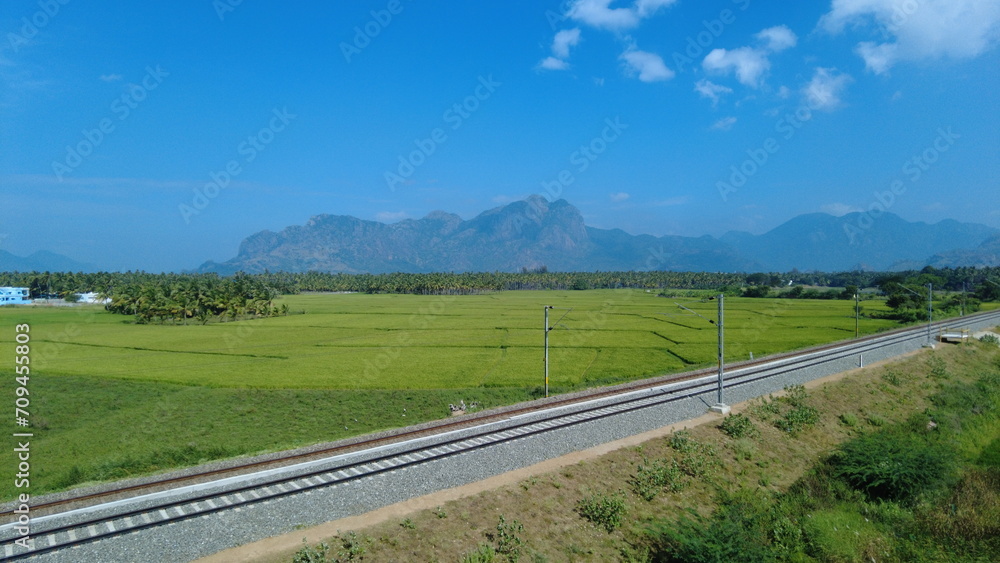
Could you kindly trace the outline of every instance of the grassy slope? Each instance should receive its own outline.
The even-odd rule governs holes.
[[[810,391],[807,404],[820,410],[819,423],[792,436],[750,414],[760,432],[759,437],[736,440],[722,433],[715,423],[690,429],[692,439],[713,449],[717,463],[704,478],[684,478],[687,486],[678,493],[662,492],[649,503],[634,493],[629,481],[644,459],[685,459],[666,439],[658,439],[549,474],[539,475],[521,483],[445,504],[437,510],[413,514],[405,527],[398,520],[357,531],[354,544],[364,546],[367,560],[457,561],[483,544],[497,545],[494,535],[500,514],[524,524],[522,560],[553,561],[612,561],[639,557],[650,542],[646,532],[662,521],[672,522],[688,508],[709,515],[719,491],[761,491],[777,494],[793,485],[838,444],[853,437],[898,423],[930,407],[941,414],[942,408],[928,400],[946,386],[977,381],[983,373],[1000,373],[1000,351],[975,342],[972,346],[948,346],[884,366],[865,369]],[[893,550],[892,525],[906,525],[906,511],[891,505],[870,505],[872,522],[848,504],[817,508],[805,524],[809,538],[836,560],[857,560],[860,554],[877,553],[879,561],[910,557]],[[981,417],[966,412],[938,420],[952,435],[965,464],[1000,471],[1000,417],[996,411]],[[628,508],[625,525],[611,533],[583,519],[577,511],[578,501],[596,492],[613,494],[623,490]],[[981,514],[963,515],[959,523],[977,518],[986,523],[1000,515],[997,506],[982,506],[981,499],[1000,499],[1000,490],[983,491],[980,483],[976,498],[960,487],[952,498],[941,500],[942,508],[925,507],[926,519],[950,521],[947,508],[964,494],[973,500],[958,506],[978,509]],[[949,550],[918,542],[924,561],[950,557]],[[346,532],[329,540],[334,555],[350,537]],[[290,552],[270,561],[290,561]],[[964,489],[976,489],[976,479]],[[941,523],[946,537],[951,528]]]

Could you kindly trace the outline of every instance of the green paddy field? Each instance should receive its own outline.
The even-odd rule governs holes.
[[[30,418],[33,432],[31,493],[39,494],[85,483],[139,475],[210,460],[300,446],[449,416],[448,403],[477,402],[484,408],[538,397],[543,383],[543,306],[552,305],[551,321],[560,325],[550,333],[550,383],[553,393],[625,381],[715,364],[717,327],[675,306],[677,301],[713,320],[717,303],[658,297],[642,290],[593,290],[589,291],[526,291],[464,296],[333,294],[296,295],[279,299],[294,313],[283,317],[203,325],[137,325],[98,306],[0,308],[0,400],[9,399],[13,433],[15,324],[28,323],[31,328]],[[854,302],[726,298],[726,361],[735,361],[854,337]],[[896,327],[892,321],[861,318],[862,335]],[[0,499],[11,499],[18,492],[11,479],[0,479]],[[0,471],[15,474],[13,456],[4,456]],[[862,312],[883,309],[881,301],[865,301]]]

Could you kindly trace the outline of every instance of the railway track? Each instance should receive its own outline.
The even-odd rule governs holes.
[[[320,489],[332,487],[550,432],[712,393],[716,388],[715,370],[704,370],[669,379],[660,378],[649,382],[514,409],[476,419],[438,425],[432,429],[405,431],[390,436],[220,471],[207,472],[181,479],[172,479],[86,497],[90,501],[177,484],[177,487],[31,519],[34,549],[28,552],[15,545],[13,524],[0,525],[0,558],[12,560],[50,553],[147,529],[267,502]],[[726,367],[726,388],[735,388],[758,381],[926,338],[927,325],[923,325]],[[973,323],[1000,323],[1000,310],[934,323],[931,328]],[[187,484],[191,478],[204,478],[231,474],[208,483]],[[59,506],[51,503],[32,507],[32,511]],[[300,462],[275,468],[275,462]],[[231,475],[236,470],[257,472],[241,475]],[[61,503],[81,503],[81,496]]]

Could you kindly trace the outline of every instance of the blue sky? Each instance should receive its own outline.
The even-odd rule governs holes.
[[[845,0],[802,2],[655,0],[485,3],[387,0],[326,3],[211,0],[141,3],[68,0],[8,1],[0,13],[0,248],[22,256],[45,248],[108,269],[179,270],[234,256],[243,237],[262,229],[279,230],[325,212],[391,222],[441,209],[469,218],[484,210],[535,194],[563,197],[581,209],[588,225],[650,234],[719,235],[733,229],[762,233],[801,213],[888,210],[910,220],[933,222],[948,218],[1000,227],[998,193],[1000,170],[1000,5],[993,0]]]

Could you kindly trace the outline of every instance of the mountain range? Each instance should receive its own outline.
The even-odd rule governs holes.
[[[873,270],[877,271],[972,266],[1000,266],[1000,230],[983,225],[946,220],[933,224],[910,222],[888,212],[876,217],[863,212],[836,216],[816,212],[798,216],[761,235],[732,231],[717,238],[706,235],[701,237],[633,235],[619,229],[601,229],[585,225],[581,212],[565,200],[550,202],[541,196],[532,197],[486,211],[469,220],[438,210],[418,220],[410,219],[390,224],[337,215],[317,215],[301,226],[290,226],[279,232],[264,230],[243,239],[236,257],[221,263],[207,261],[193,271],[221,273],[276,271],[320,271],[354,273],[495,271],[515,271],[545,267],[551,271],[673,270],[678,271],[763,272]],[[95,267],[52,252],[40,251],[23,258],[0,249],[0,271],[96,271]]]
[[[47,251],[37,251],[26,257],[21,257],[0,249],[0,271],[15,271],[24,272],[37,271],[42,272],[46,271],[53,272],[88,272],[95,271],[94,266],[74,260],[63,255]]]
[[[196,270],[200,272],[324,271],[352,273],[498,271],[515,271],[545,267],[551,271],[671,270],[682,271],[823,271],[916,269],[926,266],[1000,266],[1000,230],[983,225],[947,220],[934,224],[910,222],[888,212],[876,218],[866,213],[851,213],[839,217],[821,213],[801,215],[762,235],[734,231],[717,238],[706,235],[701,237],[632,235],[618,229],[607,230],[586,226],[579,210],[565,200],[550,202],[539,195],[486,211],[469,220],[438,210],[419,220],[409,219],[390,224],[337,215],[317,215],[302,226],[290,226],[279,232],[261,231],[244,239],[235,258],[222,263],[206,262]]]

